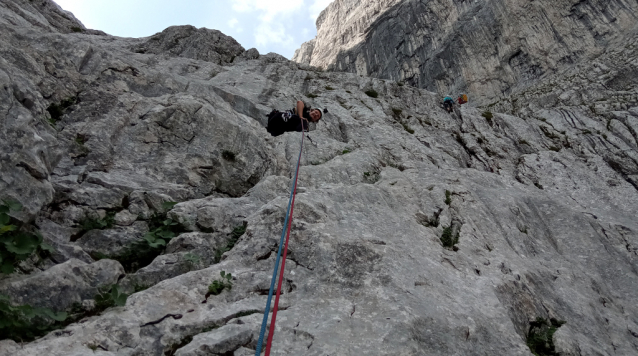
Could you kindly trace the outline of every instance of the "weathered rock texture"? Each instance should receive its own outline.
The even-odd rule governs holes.
[[[0,294],[10,293],[15,302],[46,306],[57,299],[27,292],[36,281],[51,292],[72,274],[68,304],[55,305],[59,310],[74,302],[89,303],[94,288],[119,282],[132,293],[124,307],[112,308],[24,345],[0,340],[0,356],[55,355],[251,355],[254,351],[301,138],[298,132],[272,138],[263,127],[264,115],[272,108],[289,108],[297,98],[330,111],[305,142],[280,311],[273,348],[275,355],[532,355],[526,344],[530,323],[539,318],[565,320],[553,337],[559,355],[632,355],[638,353],[638,216],[637,157],[638,105],[629,100],[617,105],[617,91],[596,91],[604,101],[587,110],[577,101],[589,92],[586,80],[599,81],[593,73],[561,81],[574,87],[570,107],[534,94],[535,104],[512,108],[513,100],[494,104],[513,114],[487,113],[465,107],[451,115],[440,109],[438,94],[394,82],[345,73],[316,71],[275,54],[259,55],[251,49],[228,61],[219,59],[236,50],[235,42],[219,34],[180,26],[165,33],[184,31],[179,52],[161,45],[151,48],[152,38],[128,39],[90,33],[68,33],[48,14],[52,5],[46,1],[10,0],[0,3],[0,198],[19,199],[26,207],[14,217],[36,225],[57,252],[40,264],[31,263],[0,283]],[[138,243],[166,202],[179,202],[165,217],[179,222],[183,230],[156,259],[122,277],[122,265],[103,255],[118,259]],[[206,299],[207,287],[223,271],[233,273],[233,288]],[[210,42],[207,57],[191,58],[189,34]],[[106,219],[111,215],[113,223],[101,230],[82,231],[85,218]],[[618,88],[636,88],[610,69],[601,69]],[[636,51],[628,47],[622,54],[626,68],[636,68]],[[440,237],[459,238],[455,248],[444,248]],[[50,125],[52,103],[61,110]],[[246,227],[245,233],[233,244],[238,227]],[[37,26],[24,17],[39,18]],[[611,52],[607,63],[618,63]]]
[[[516,0],[483,0],[479,1],[439,0],[426,1],[412,0],[367,1],[363,0],[335,0],[317,19],[317,37],[298,51],[293,60],[315,66],[399,81],[447,95],[467,91],[475,102],[486,104],[497,98],[526,87],[540,77],[552,75],[581,61],[590,59],[602,53],[610,44],[621,43],[627,31],[635,28],[638,21],[638,2],[631,0],[598,1],[594,0],[542,0],[538,1]]]

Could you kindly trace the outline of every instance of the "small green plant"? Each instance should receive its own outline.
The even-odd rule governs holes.
[[[487,119],[487,121],[491,123],[492,122],[492,118],[494,118],[494,116],[491,111],[485,111],[480,115]]]
[[[83,146],[85,144],[86,140],[84,136],[78,134],[75,139],[75,142],[79,145]]]
[[[226,245],[219,249],[215,253],[215,263],[219,263],[221,260],[224,253],[231,250],[235,245],[241,236],[245,233],[246,229],[246,225],[242,225],[234,228],[230,234],[230,238],[227,242]]]
[[[366,91],[365,90],[365,94],[373,98],[377,98],[379,94],[378,93],[378,92],[373,89],[371,89]]]
[[[334,90],[334,88],[330,86],[325,86],[325,89],[330,91],[333,90]]]
[[[556,356],[555,346],[553,342],[553,336],[557,329],[565,323],[564,321],[559,321],[553,318],[548,321],[544,318],[538,317],[536,321],[530,322],[530,328],[527,337],[527,345],[532,353],[537,356]]]
[[[71,27],[71,31],[78,33],[81,33],[85,31],[80,27],[74,26],[75,27]]]
[[[63,322],[67,317],[67,313],[61,312],[57,313],[47,308],[33,307],[29,305],[12,305],[8,296],[4,295],[0,295],[0,333],[3,339],[7,338],[18,342],[29,341],[37,337],[45,334],[49,331],[57,328],[59,323]]]
[[[318,95],[311,93],[305,95],[309,98],[317,98],[318,96]]]
[[[122,292],[117,284],[112,285],[110,289],[104,289],[99,292],[95,297],[95,306],[98,311],[102,311],[110,307],[117,306],[125,306],[128,296],[129,295]]]
[[[397,85],[400,87],[404,86],[404,83],[400,82],[397,82]]]
[[[236,154],[234,152],[227,150],[223,150],[221,154],[223,159],[230,162],[234,162],[236,158]]]
[[[373,184],[377,182],[380,178],[379,173],[373,172],[364,172],[363,175],[363,181],[366,183]]]
[[[144,239],[151,248],[158,248],[161,246],[166,246],[167,242],[176,236],[182,229],[181,225],[177,222],[171,219],[166,217],[166,213],[154,215],[149,221],[149,232],[145,234]]]
[[[343,155],[347,154],[351,152],[353,152],[349,149],[345,149],[340,153]]]
[[[392,108],[393,113],[395,117],[397,117],[401,116],[402,112],[402,110],[397,108]]]
[[[135,293],[143,291],[151,287],[149,286],[151,285],[142,284],[138,284],[136,283],[133,288],[133,293]]]
[[[201,260],[200,256],[189,252],[184,255],[183,258],[190,266],[192,268],[199,264],[199,263]]]
[[[415,131],[407,125],[403,123],[400,124],[403,126],[404,130],[411,134],[414,134]]]
[[[453,234],[453,232],[452,225],[449,226],[444,228],[440,240],[445,248],[456,249],[455,245],[457,244],[459,240],[459,236],[457,232],[457,234]]]
[[[0,206],[0,273],[5,274],[10,274],[14,272],[17,264],[27,259],[35,253],[40,257],[40,252],[53,252],[52,248],[43,242],[43,237],[37,232],[28,232],[25,227],[19,227],[13,223],[9,213],[22,210],[22,205],[15,201],[4,201]]]
[[[445,198],[446,196],[445,203],[446,205],[450,205],[451,203],[451,192],[448,190],[446,190],[445,193]]]
[[[210,295],[219,295],[225,289],[232,290],[232,276],[229,272],[227,275],[225,271],[220,271],[221,279],[215,280],[210,284],[208,288],[208,292],[206,298]]]
[[[54,127],[57,122],[64,114],[67,108],[73,105],[77,102],[77,97],[70,97],[63,100],[59,104],[51,103],[47,109],[51,117],[49,121]]]
[[[79,226],[82,232],[87,232],[94,229],[101,230],[108,229],[112,228],[115,224],[115,218],[116,212],[107,212],[105,217],[101,219],[100,218],[86,217],[82,220],[80,222]]]

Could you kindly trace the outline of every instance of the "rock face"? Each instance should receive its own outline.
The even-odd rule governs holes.
[[[8,0],[0,4],[0,199],[18,199],[25,207],[11,216],[37,228],[56,251],[39,263],[31,261],[0,281],[0,292],[16,302],[67,310],[74,302],[88,302],[96,289],[117,283],[130,294],[125,306],[111,308],[21,345],[11,340],[0,341],[0,356],[55,355],[249,355],[254,353],[301,139],[299,132],[272,137],[264,129],[264,116],[271,108],[286,109],[298,99],[329,111],[305,141],[273,355],[530,355],[531,328],[542,320],[565,321],[552,336],[553,352],[560,355],[630,355],[638,353],[638,168],[636,83],[621,75],[635,70],[638,60],[634,42],[603,53],[599,61],[573,68],[575,74],[557,77],[522,96],[496,102],[490,109],[459,108],[451,115],[439,108],[439,95],[393,81],[364,77],[351,73],[325,72],[274,54],[260,55],[253,50],[240,52],[235,42],[216,32],[179,27],[157,35],[168,42],[121,38],[90,32],[70,32],[49,13],[57,8],[47,1]],[[144,235],[174,222],[176,237],[151,255]],[[207,297],[209,285],[223,272],[233,273],[232,287]],[[207,44],[180,36],[178,51],[166,46],[174,32],[184,32]],[[34,25],[26,17],[40,19]]]
[[[630,0],[596,1],[565,0],[557,1],[494,0],[478,1],[438,0],[427,1],[409,0],[373,1],[335,0],[317,19],[317,35],[312,46],[304,45],[292,60],[316,66],[403,82],[446,95],[466,91],[474,101],[480,104],[487,104],[498,98],[527,87],[541,77],[548,77],[577,63],[597,56],[609,46],[621,43],[627,32],[635,27],[638,17],[638,3]]]
[[[206,29],[207,28],[198,29],[192,26],[173,26],[153,36],[142,44],[133,47],[133,51],[140,53],[167,54],[174,56],[189,58],[216,63],[221,65],[231,63],[236,57],[245,52],[244,48],[231,37],[225,35],[219,31]]]

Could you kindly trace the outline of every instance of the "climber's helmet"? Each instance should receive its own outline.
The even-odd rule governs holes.
[[[310,116],[310,121],[313,122],[317,122],[322,119],[323,115],[323,113],[327,113],[329,111],[326,109],[324,109],[323,112],[319,109],[312,109],[309,114]]]
[[[310,116],[310,121],[313,122],[317,122],[321,119],[322,115],[321,111],[318,109],[312,109],[309,114]]]

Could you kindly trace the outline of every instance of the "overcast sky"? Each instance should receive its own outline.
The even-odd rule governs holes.
[[[54,0],[64,9],[70,11],[88,28],[100,30],[112,35],[124,37],[146,37],[161,31],[172,25],[190,25],[220,30],[225,34],[233,37],[246,49],[256,47],[260,53],[276,52],[290,59],[295,51],[302,43],[311,39],[316,35],[315,21],[320,12],[330,4],[333,0]]]

